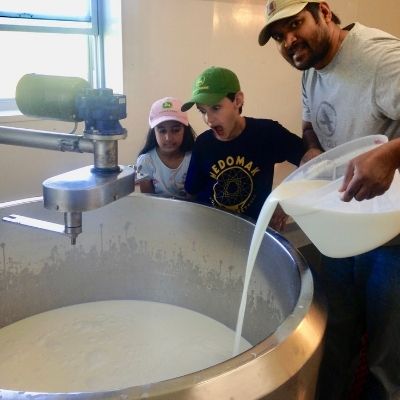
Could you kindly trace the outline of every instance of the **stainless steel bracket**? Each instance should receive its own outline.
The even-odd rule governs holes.
[[[14,214],[2,218],[3,221],[9,222],[26,226],[45,230],[54,232],[59,233],[65,235],[65,226],[61,224],[52,223],[50,222],[32,218]]]

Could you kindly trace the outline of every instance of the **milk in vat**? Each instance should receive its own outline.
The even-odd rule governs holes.
[[[234,332],[222,324],[201,314],[179,307],[163,303],[129,300],[93,302],[60,308],[24,319],[0,330],[0,387],[13,390],[44,392],[80,392],[118,389],[135,385],[142,385],[165,380],[200,370],[230,358],[234,336]],[[242,339],[240,350],[244,351],[252,346]]]
[[[250,231],[248,224],[229,219],[226,235],[227,239],[221,255],[217,247],[217,264],[206,262],[211,254],[214,259],[215,247],[212,242],[188,228],[197,224],[176,225],[177,220],[191,220],[193,213],[177,204],[179,209],[185,212],[187,218],[173,218],[175,207],[161,215],[186,232],[178,237],[188,245],[189,252],[179,243],[178,252],[174,253],[176,243],[169,241],[167,248],[154,239],[153,231],[146,242],[147,231],[136,240],[136,233],[128,237],[129,225],[146,226],[149,214],[157,220],[157,206],[144,213],[136,212],[132,224],[127,215],[131,216],[132,208],[120,210],[120,202],[114,210],[111,227],[116,236],[107,232],[110,248],[103,246],[103,223],[110,217],[109,213],[97,213],[90,226],[93,235],[99,235],[100,241],[89,245],[84,238],[78,248],[64,250],[64,243],[55,239],[56,246],[52,247],[53,238],[43,231],[32,242],[32,236],[23,239],[13,228],[3,230],[5,241],[1,240],[4,270],[0,273],[2,288],[1,327],[25,317],[71,304],[118,298],[122,299],[143,298],[184,306],[189,302],[193,308],[232,327],[235,320],[236,304],[234,291],[240,287],[241,273],[236,273],[236,263],[239,258],[238,269],[242,271],[243,263],[237,248]],[[311,398],[314,389],[314,377],[321,353],[321,335],[312,343],[299,343],[304,351],[293,355],[290,370],[278,360],[268,380],[257,372],[260,366],[269,364],[271,344],[266,338],[279,326],[289,334],[277,341],[290,347],[297,348],[296,342],[303,342],[298,335],[297,323],[304,318],[306,331],[310,323],[323,333],[325,322],[324,313],[309,295],[314,289],[309,271],[303,261],[287,243],[278,243],[272,236],[264,239],[262,246],[270,254],[276,251],[279,262],[279,271],[286,271],[270,282],[266,279],[264,268],[260,268],[260,285],[257,290],[258,309],[248,311],[254,320],[246,337],[257,346],[236,358],[182,378],[129,388],[116,392],[90,394],[90,398],[138,398],[158,396],[161,390],[169,399],[172,392],[181,399],[191,398],[192,388],[201,394],[200,398],[221,397],[221,391],[231,398],[262,398],[270,393],[285,398],[288,390],[295,396],[291,380],[308,382],[307,392]],[[204,228],[212,227],[211,231],[205,229],[207,239],[215,232],[220,244],[220,221],[226,218],[222,215],[214,224],[214,218],[204,218],[201,212],[193,218]],[[1,397],[8,399],[28,399],[33,393],[0,389]],[[158,239],[168,237],[177,231],[169,226],[157,228]],[[35,397],[55,399],[66,397],[64,393],[35,393]],[[150,261],[152,267],[148,275],[147,263],[131,265],[136,256]],[[291,295],[281,295],[282,287],[300,288]],[[102,359],[95,351],[89,359],[96,364]],[[252,377],[243,386],[239,375],[248,376]],[[71,397],[86,398],[87,393],[72,393]],[[27,244],[33,242],[35,249],[31,253],[27,252]],[[37,245],[45,242],[43,254],[38,250]],[[201,249],[194,262],[192,251]],[[190,287],[190,298],[187,291],[180,291],[180,287]],[[120,211],[125,217],[116,225]],[[173,265],[160,262],[160,255]],[[233,284],[225,294],[226,282]],[[146,216],[146,224],[140,222],[142,214]],[[300,387],[295,391],[304,394],[304,388]],[[282,319],[290,312],[290,320]],[[105,255],[112,261],[104,263]],[[293,304],[301,304],[293,311]],[[282,347],[275,344],[279,353]],[[125,236],[121,240],[123,227]],[[57,338],[52,342],[57,345]]]

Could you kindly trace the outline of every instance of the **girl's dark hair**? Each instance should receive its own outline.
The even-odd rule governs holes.
[[[180,150],[185,153],[192,150],[195,141],[196,135],[193,129],[190,124],[188,126],[184,125],[184,134],[182,143],[180,147]],[[155,128],[150,128],[148,132],[145,144],[141,151],[139,152],[138,156],[147,153],[158,146],[155,133]]]
[[[235,100],[236,94],[237,93],[229,93],[225,96],[233,102]],[[241,115],[243,107],[242,105],[239,109],[239,112]]]
[[[318,22],[320,17],[319,16],[319,3],[314,2],[310,2],[306,5],[305,9],[311,13],[315,21]],[[340,19],[336,14],[332,12],[332,20],[335,24],[339,25],[341,24],[341,20]]]

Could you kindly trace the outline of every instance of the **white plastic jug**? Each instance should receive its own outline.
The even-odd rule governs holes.
[[[370,200],[343,202],[340,197],[338,190],[341,185],[349,160],[388,141],[385,135],[373,135],[357,139],[330,150],[311,160],[293,172],[272,192],[271,196],[278,199],[284,211],[292,217],[320,252],[328,256],[337,258],[357,255],[373,249],[385,243],[400,233],[400,177],[397,170],[391,186],[387,192]]]

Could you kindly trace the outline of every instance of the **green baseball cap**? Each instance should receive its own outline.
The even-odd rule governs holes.
[[[235,73],[228,69],[214,66],[207,69],[200,74],[195,81],[192,90],[192,98],[181,107],[181,111],[187,111],[196,103],[211,106],[215,105],[230,93],[235,93],[240,91],[240,86],[239,81]]]

